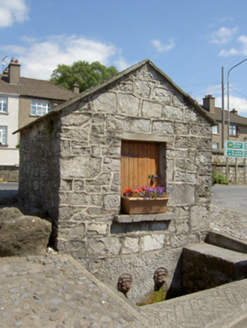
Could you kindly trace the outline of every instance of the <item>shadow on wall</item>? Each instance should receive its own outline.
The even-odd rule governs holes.
[[[167,290],[166,300],[178,297],[183,296],[182,277],[182,252],[179,258],[173,275],[168,291]]]
[[[113,222],[111,226],[111,234],[118,234],[134,232],[141,231],[164,231],[168,229],[170,222],[171,221],[161,221],[157,222],[145,221],[146,222],[127,223],[117,223]]]

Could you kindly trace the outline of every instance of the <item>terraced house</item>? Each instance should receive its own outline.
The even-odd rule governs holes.
[[[33,121],[37,118],[47,113],[63,102],[76,96],[76,93],[73,92],[56,85],[48,81],[22,77],[20,75],[20,70],[21,66],[18,61],[11,60],[10,64],[8,66],[0,76],[0,179],[4,181],[18,181],[19,151],[18,147],[19,143],[19,135],[17,134],[13,135],[12,133],[19,128]]]
[[[219,150],[224,148],[223,139],[228,141],[228,113],[225,109],[224,114],[224,122],[222,125],[222,109],[215,106],[215,98],[211,95],[206,95],[204,99],[203,98],[203,103],[202,107],[207,111],[209,116],[216,121],[217,125],[212,127],[212,148],[215,150]],[[234,141],[238,141],[247,142],[247,118],[242,116],[238,115],[238,111],[236,109],[232,109],[229,114],[230,114],[229,136],[230,140]]]

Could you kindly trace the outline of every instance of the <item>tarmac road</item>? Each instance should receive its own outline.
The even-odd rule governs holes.
[[[212,189],[212,205],[220,206],[226,208],[247,213],[247,185],[215,185]]]
[[[0,191],[7,190],[18,190],[18,183],[0,183]]]

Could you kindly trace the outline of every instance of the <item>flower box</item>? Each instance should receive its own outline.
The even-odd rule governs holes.
[[[167,208],[166,206],[168,201],[170,198],[169,197],[159,198],[134,198],[122,196],[121,199],[121,203],[122,201],[121,207],[122,211],[128,214],[150,214],[161,213],[165,213]]]

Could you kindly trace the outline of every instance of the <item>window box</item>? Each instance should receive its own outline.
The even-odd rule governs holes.
[[[161,198],[134,198],[122,196],[121,199],[121,207],[122,211],[128,214],[150,214],[161,213],[165,213],[167,209],[167,203],[170,198],[169,197]]]

